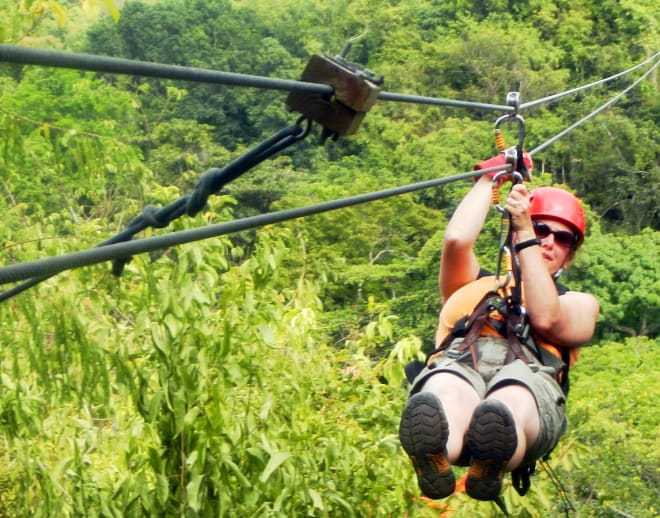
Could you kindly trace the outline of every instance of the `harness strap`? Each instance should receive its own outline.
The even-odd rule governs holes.
[[[456,350],[460,352],[469,349],[472,361],[472,365],[475,371],[478,371],[478,353],[477,346],[478,340],[485,325],[488,321],[490,312],[494,310],[502,308],[501,297],[495,292],[492,291],[487,293],[476,307],[466,324],[468,330],[462,343],[457,346]]]
[[[508,315],[506,327],[506,335],[508,343],[508,351],[505,360],[505,364],[510,363],[518,358],[526,363],[530,363],[530,360],[523,350],[523,346],[518,336],[518,326],[523,325],[523,317],[520,315]]]
[[[477,341],[487,320],[487,313],[477,315],[470,329],[466,335],[462,343],[456,347],[456,351],[461,352],[467,349],[469,349],[471,356],[473,369],[478,372],[478,358]]]
[[[524,496],[528,491],[531,486],[531,476],[536,472],[536,463],[528,465],[522,465],[518,467],[511,472],[512,483],[515,490],[520,496]]]
[[[456,347],[456,351],[461,352],[466,350],[470,351],[473,369],[478,371],[478,340],[485,325],[489,320],[489,315],[493,310],[497,310],[505,317],[505,321],[498,331],[508,340],[508,350],[505,359],[505,365],[519,359],[526,363],[531,363],[529,356],[525,353],[524,346],[519,337],[525,324],[524,315],[514,313],[501,296],[495,292],[491,291],[481,300],[464,326],[467,330],[463,342]],[[442,345],[446,347],[445,340]],[[452,340],[457,336],[451,336]]]

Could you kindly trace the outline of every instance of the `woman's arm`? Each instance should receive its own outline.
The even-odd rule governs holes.
[[[456,290],[477,278],[479,270],[479,264],[473,250],[473,246],[480,233],[489,211],[491,200],[491,180],[484,176],[479,179],[460,203],[453,214],[445,230],[439,277],[440,292],[443,302]]]
[[[560,297],[556,291],[555,282],[542,253],[551,254],[566,254],[563,264],[556,265],[566,268],[570,262],[570,255],[566,249],[554,250],[557,244],[525,247],[518,255],[525,307],[533,329],[543,338],[551,342],[569,346],[581,345],[592,338],[599,311],[599,304],[593,295],[576,292],[568,292]],[[511,214],[513,228],[516,242],[520,243],[536,237],[529,212],[530,203],[528,191],[524,185],[519,184],[514,187],[507,199],[506,208]],[[548,245],[548,250],[543,249]]]
[[[520,264],[521,276],[525,306],[532,328],[543,338],[552,343],[561,344],[565,346],[579,346],[590,340],[593,335],[599,311],[599,305],[596,299],[590,294],[569,291],[560,297],[557,292],[554,281],[542,259],[542,249],[538,246],[523,249],[518,256]]]

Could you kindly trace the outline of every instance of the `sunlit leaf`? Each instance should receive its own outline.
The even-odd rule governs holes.
[[[259,477],[260,482],[265,482],[269,479],[273,472],[287,460],[291,457],[291,452],[277,452],[272,454],[267,465],[262,473]]]
[[[193,511],[198,512],[201,510],[203,502],[202,494],[200,492],[200,487],[204,479],[204,474],[194,474],[190,481],[186,486],[187,504]]]

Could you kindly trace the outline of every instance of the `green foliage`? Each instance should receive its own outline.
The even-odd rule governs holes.
[[[148,149],[147,160],[160,184],[169,185],[176,185],[184,191],[188,191],[193,188],[202,171],[229,161],[229,153],[223,148],[215,144],[212,139],[212,127],[200,124],[193,120],[185,119],[172,119],[157,123],[151,130],[148,138],[149,142],[144,142],[143,146]]]
[[[34,69],[26,72],[19,83],[5,78],[0,115],[0,127],[8,137],[0,142],[0,165],[5,172],[3,176],[7,204],[25,203],[37,213],[42,207],[54,212],[66,207],[77,216],[84,216],[94,213],[112,214],[118,210],[113,199],[139,196],[140,181],[146,175],[139,150],[130,145],[131,134],[135,127],[131,117],[133,100],[130,95],[118,92],[93,77],[73,71]]]
[[[604,229],[615,229],[624,221],[633,233],[638,233],[645,227],[657,228],[660,220],[660,211],[654,192],[660,183],[659,152],[658,139],[655,124],[648,121],[637,121],[620,115],[615,112],[596,119],[590,126],[583,129],[578,137],[568,138],[565,153],[565,164],[556,180],[572,185],[602,218]],[[597,146],[601,146],[603,142],[611,143],[596,154],[591,151]]]
[[[99,25],[89,32],[87,52],[140,60],[256,75],[291,77],[300,74],[301,66],[271,34],[267,26],[249,10],[233,8],[229,1],[178,1],[172,2],[160,2],[150,5],[134,2],[127,3],[117,24],[108,21]],[[229,149],[235,148],[238,143],[250,142],[280,127],[287,118],[281,93],[272,93],[267,90],[222,87],[200,83],[186,84],[187,95],[175,103],[169,102],[165,93],[168,87],[174,86],[171,81],[150,80],[150,90],[144,91],[143,102],[148,112],[167,119],[192,119],[214,128],[214,139]]]
[[[653,404],[660,395],[660,385],[657,379],[657,368],[660,363],[658,339],[633,338],[621,343],[607,343],[584,350],[573,374],[569,410],[570,430],[567,440],[581,444],[579,469],[562,469],[561,478],[571,494],[581,502],[580,509],[585,515],[609,516],[616,509],[631,516],[655,516],[657,511],[660,457],[657,449],[659,418]]]
[[[646,229],[637,235],[619,236],[608,234],[592,233],[583,251],[579,253],[576,262],[569,270],[570,279],[569,286],[592,293],[597,297],[601,305],[601,314],[598,325],[598,336],[609,337],[621,334],[632,336],[645,335],[657,338],[660,327],[660,280],[657,269],[658,257],[660,253],[660,232]],[[578,282],[573,287],[573,278]]]
[[[406,395],[403,365],[422,356],[431,343],[438,311],[437,266],[446,219],[471,184],[466,181],[258,230],[133,258],[119,280],[101,266],[62,274],[0,306],[0,516],[426,516],[491,517],[497,512],[493,503],[474,502],[461,492],[442,502],[421,501],[411,465],[399,447],[395,432]],[[651,0],[597,1],[320,2],[316,0],[127,2],[117,23],[114,2],[0,2],[0,41],[87,51],[142,60],[289,79],[298,78],[310,54],[337,54],[351,38],[350,58],[385,76],[385,90],[502,104],[507,91],[520,90],[524,102],[615,74],[657,52],[656,6]],[[87,248],[118,231],[147,204],[166,205],[191,190],[203,170],[224,165],[291,121],[282,92],[0,65],[1,259],[7,264]],[[569,287],[595,293],[603,307],[595,347],[585,350],[572,378],[569,432],[551,456],[579,516],[657,515],[657,414],[658,244],[657,91],[651,78],[609,110],[536,156],[535,185],[559,181],[576,190],[591,206],[589,239],[566,276]],[[492,112],[379,101],[354,136],[320,146],[308,140],[231,183],[206,213],[171,224],[175,230],[438,178],[470,170],[475,162],[494,153]],[[526,148],[543,143],[612,96],[603,87],[526,114]],[[540,469],[529,496],[520,498],[506,480],[503,498],[514,517],[562,516],[562,505],[547,473]],[[500,220],[494,212],[476,248],[483,266],[493,268]],[[102,3],[112,16],[82,35]]]
[[[368,459],[396,454],[395,413],[382,413],[397,391],[375,381],[376,372],[358,347],[348,347],[342,359],[315,338],[316,317],[320,307],[312,284],[303,278],[285,290],[273,290],[290,235],[261,233],[260,245],[251,258],[219,275],[217,268],[227,264],[228,241],[189,246],[154,265],[138,259],[130,263],[121,285],[94,291],[77,289],[80,279],[45,287],[17,305],[4,305],[3,334],[2,427],[17,467],[3,475],[14,481],[21,491],[2,496],[19,515],[29,511],[70,516],[88,512],[116,515],[249,515],[258,512],[278,516],[315,513],[332,516],[344,508],[362,516],[379,497],[379,489],[392,478],[386,465],[376,466]],[[52,427],[52,423],[71,413],[77,416],[68,427]],[[392,509],[405,507],[405,498],[392,498]]]

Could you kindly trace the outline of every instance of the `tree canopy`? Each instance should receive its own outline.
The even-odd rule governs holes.
[[[132,258],[118,279],[104,266],[82,268],[52,278],[0,304],[0,516],[299,516],[492,516],[493,507],[458,494],[438,505],[419,500],[413,476],[396,440],[398,418],[406,397],[402,365],[430,349],[440,306],[436,272],[446,222],[471,183],[460,182]],[[101,1],[0,0],[0,43],[296,80],[312,55],[336,55],[351,41],[347,58],[384,77],[383,91],[503,106],[508,92],[517,91],[525,103],[610,77],[657,54],[657,8],[653,0],[398,1],[241,0]],[[0,63],[0,258],[10,264],[92,247],[120,231],[147,206],[164,206],[193,190],[203,171],[224,166],[298,118],[285,104],[286,92],[14,64]],[[657,381],[660,275],[657,267],[660,243],[659,95],[656,71],[607,109],[536,154],[533,185],[562,184],[583,199],[588,213],[587,239],[562,283],[594,294],[602,304],[597,334],[575,369],[569,406],[570,430],[550,459],[578,513],[597,516],[657,514]],[[316,123],[309,136],[225,186],[201,213],[137,236],[181,230],[459,174],[496,152],[493,130],[498,111],[378,100],[354,135],[324,140]],[[594,111],[642,75],[646,69],[525,111],[525,148],[534,149]],[[520,499],[508,484],[503,497],[513,516],[560,516],[562,503],[548,475],[540,473],[529,496]],[[495,211],[476,246],[485,267],[495,266],[500,228]],[[506,129],[507,143],[518,137]]]

